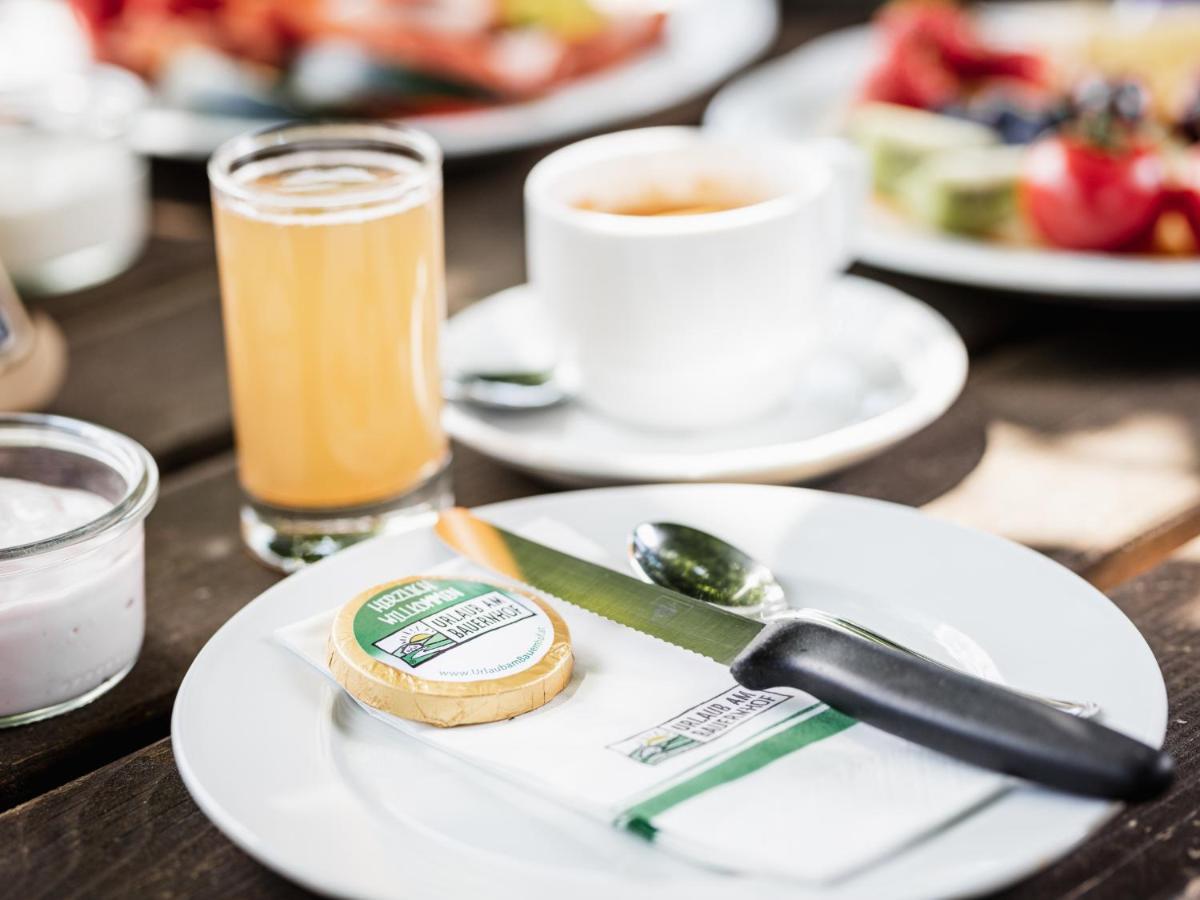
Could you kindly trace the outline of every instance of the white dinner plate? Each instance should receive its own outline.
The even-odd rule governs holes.
[[[700,433],[652,432],[609,419],[580,403],[530,412],[491,411],[465,403],[448,403],[444,418],[447,430],[457,440],[483,454],[560,484],[581,485],[626,482],[701,481],[743,481],[789,483],[828,474],[889,447],[938,418],[959,395],[967,373],[967,352],[953,327],[926,305],[886,285],[847,275],[833,284],[813,349],[805,350],[809,359],[789,405],[758,422]],[[527,286],[517,286],[476,303],[449,320],[445,344],[447,368],[488,372],[540,370],[554,364],[551,343]],[[669,352],[669,336],[664,336],[664,352]]]
[[[857,255],[863,262],[900,272],[968,284],[1035,293],[1103,300],[1200,300],[1200,260],[1168,259],[1011,246],[932,232],[877,210],[871,210],[857,239]],[[721,133],[802,139],[835,133],[841,115],[879,52],[870,26],[858,26],[828,34],[735,80],[716,95],[704,115],[705,126]],[[985,31],[1001,37],[1029,28],[1029,17],[1036,14],[1039,30],[1072,28],[1072,19],[1066,14],[1047,15],[1047,9],[1030,10],[1035,4],[997,4],[984,7],[981,16]]]
[[[753,60],[768,47],[777,30],[778,14],[774,0],[691,0],[671,12],[662,44],[622,64],[574,81],[545,96],[530,101],[458,113],[409,117],[404,121],[430,132],[448,157],[469,157],[547,142],[654,113],[704,92]],[[139,150],[150,155],[203,159],[227,139],[241,133],[273,124],[273,120],[201,113],[158,104],[147,111],[135,125],[133,140]]]
[[[901,900],[971,894],[1002,886],[1050,862],[1081,841],[1115,811],[1114,805],[1026,786],[1013,789],[954,824],[850,879],[820,889],[767,877],[722,874],[690,865],[629,834],[573,813],[450,759],[367,715],[320,673],[271,640],[276,629],[334,607],[372,584],[420,572],[449,557],[428,527],[359,544],[275,585],[229,620],[200,652],[179,690],[172,721],[173,749],[183,780],[199,806],[233,842],[277,872],[322,893],[362,898],[473,897],[513,900],[562,896],[577,900],[716,900],[747,896],[762,900]],[[772,566],[795,601],[847,616],[942,660],[1041,694],[1098,701],[1105,722],[1157,747],[1164,737],[1167,709],[1164,684],[1154,657],[1136,629],[1108,599],[1075,575],[1030,549],[893,504],[803,489],[748,485],[656,485],[555,494],[483,507],[479,514],[512,530],[551,517],[606,550],[619,565],[631,526],[648,519],[681,521],[722,534]],[[780,798],[803,814],[803,796]]]

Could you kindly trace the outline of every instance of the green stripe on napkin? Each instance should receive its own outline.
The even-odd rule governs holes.
[[[787,754],[840,732],[855,724],[856,720],[829,708],[815,715],[760,741],[696,775],[642,801],[625,812],[620,819],[625,828],[647,839],[652,839],[656,831],[653,822],[654,818],[669,809],[711,789],[751,774]]]

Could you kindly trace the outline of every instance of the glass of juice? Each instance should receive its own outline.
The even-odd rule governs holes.
[[[419,517],[450,502],[448,442],[440,424],[441,402],[438,344],[445,307],[440,152],[434,140],[420,131],[388,123],[290,124],[233,139],[217,150],[209,164],[239,475],[246,498],[241,514],[243,538],[256,557],[287,572],[368,536],[409,527]]]

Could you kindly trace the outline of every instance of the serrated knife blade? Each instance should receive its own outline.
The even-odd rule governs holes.
[[[668,589],[650,585],[623,574],[547,547],[477,518],[468,510],[457,508],[442,512],[435,531],[446,544],[472,561],[588,611],[728,665],[762,629],[762,624]]]

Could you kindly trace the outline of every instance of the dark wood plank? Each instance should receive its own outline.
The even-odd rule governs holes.
[[[244,603],[275,581],[276,576],[250,561],[241,550],[236,525],[237,491],[228,458],[214,464],[198,467],[168,484],[147,526],[147,632],[139,661],[125,680],[100,700],[73,714],[0,733],[0,808],[5,808],[167,734],[170,705],[187,666],[209,636]]]
[[[1111,594],[1144,634],[1162,667],[1170,702],[1166,748],[1175,755],[1178,765],[1177,783],[1169,794],[1158,802],[1126,809],[1075,853],[1002,895],[1006,900],[1029,897],[1114,898],[1196,897],[1200,890],[1200,739],[1195,726],[1200,720],[1200,541],[1187,546],[1169,561]]]
[[[1174,551],[1200,535],[1200,506],[1193,506],[1174,516],[1169,517],[1125,544],[1097,558],[1080,571],[1081,575],[1093,584],[1103,590],[1109,590],[1125,583],[1150,570],[1160,562],[1172,555]]]
[[[220,317],[214,272],[209,267],[175,276],[138,293],[139,304],[106,321],[89,314],[63,323],[70,351],[68,380],[51,410],[110,426],[140,441],[152,452],[165,472],[210,454],[228,449],[232,439]]]
[[[168,741],[163,740],[60,790],[47,794],[28,807],[0,816],[0,870],[5,876],[4,895],[15,898],[47,898],[302,897],[310,895],[249,859],[214,830],[187,794],[175,768]]]
[[[822,484],[827,488],[923,505],[930,513],[1007,536],[1046,552],[1079,572],[1096,568],[1098,581],[1110,587],[1142,570],[1197,533],[1200,517],[1193,512],[1200,502],[1200,363],[1188,338],[1200,324],[1196,311],[1133,312],[1075,309],[1070,330],[995,350],[976,364],[963,397],[945,418],[895,449]]]

